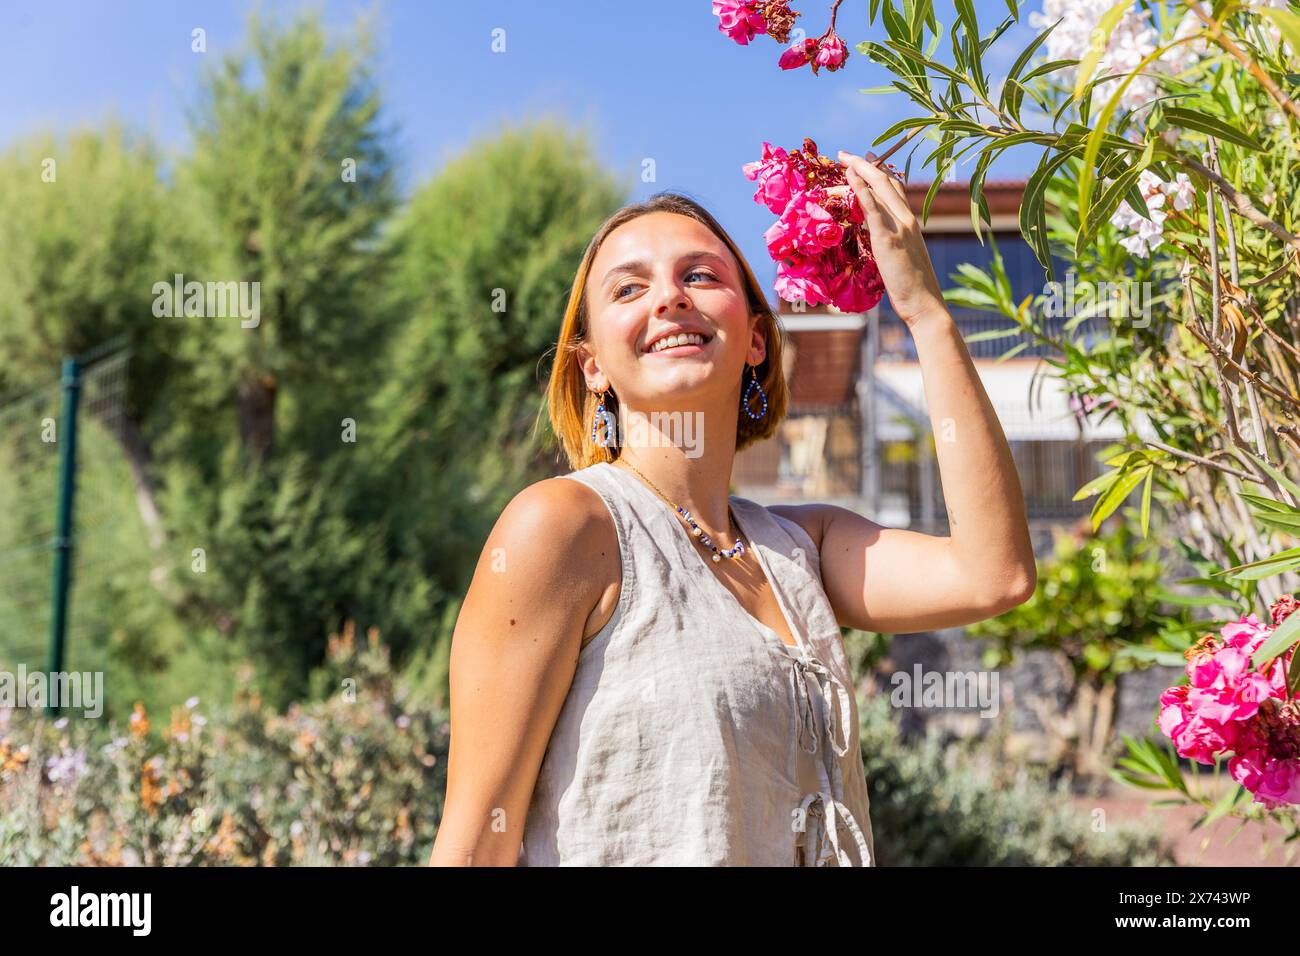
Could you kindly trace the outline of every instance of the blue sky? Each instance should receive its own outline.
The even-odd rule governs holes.
[[[793,147],[810,135],[827,156],[842,148],[865,151],[880,130],[915,112],[902,94],[866,95],[857,91],[887,83],[887,74],[854,51],[839,72],[781,71],[775,65],[782,48],[765,36],[742,48],[718,32],[709,0],[655,0],[650,4],[610,0],[473,0],[389,0],[385,3],[332,0],[315,4],[339,38],[367,10],[377,17],[377,72],[389,122],[396,124],[403,188],[411,190],[470,142],[503,126],[543,115],[557,116],[588,130],[599,159],[626,183],[634,200],[666,188],[685,192],[705,203],[736,238],[761,279],[773,275],[761,236],[774,217],[756,202],[739,168],[759,155],[762,141]],[[250,2],[44,0],[0,9],[0,148],[36,131],[94,125],[111,115],[122,117],[172,151],[187,149],[186,107],[194,98],[201,69],[241,43]],[[884,34],[879,24],[867,25],[868,0],[843,0],[836,26],[850,46]],[[985,58],[991,76],[1003,71],[1035,32],[1022,19]],[[802,28],[818,35],[829,21],[828,0],[794,0]],[[1028,150],[993,167],[992,178],[1022,175],[1036,160]],[[1004,0],[975,0],[982,27],[991,28],[1007,14]],[[258,6],[269,14],[289,14],[303,3],[262,1]],[[191,30],[206,30],[207,53],[191,52]],[[656,182],[640,181],[645,158],[655,160]],[[492,52],[493,30],[505,30],[505,53]],[[951,24],[952,10],[940,0],[939,20]]]

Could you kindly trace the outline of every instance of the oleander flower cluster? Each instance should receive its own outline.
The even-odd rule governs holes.
[[[1117,399],[1091,395],[1081,395],[1072,393],[1069,398],[1069,407],[1082,429],[1087,423],[1089,415],[1098,410],[1104,411],[1118,406]]]
[[[831,191],[847,185],[844,167],[818,153],[816,142],[806,137],[802,148],[788,151],[765,142],[761,158],[742,167],[745,176],[758,184],[754,198],[780,217],[764,234],[769,254],[777,263],[776,292],[783,300],[811,305],[830,304],[845,312],[864,312],[877,305],[885,289],[871,249],[870,237],[861,207],[850,189]]]
[[[1132,255],[1146,257],[1163,242],[1163,228],[1168,215],[1166,201],[1178,212],[1192,207],[1196,196],[1195,187],[1185,174],[1179,172],[1174,180],[1167,182],[1145,169],[1139,176],[1137,184],[1149,211],[1150,218],[1142,216],[1126,201],[1122,201],[1109,221],[1118,229],[1128,231],[1129,235],[1120,240],[1120,244]]]
[[[1083,60],[1096,40],[1094,36],[1101,18],[1114,5],[1110,0],[1044,0],[1042,12],[1030,15],[1030,25],[1040,29],[1061,21],[1045,43],[1049,60]],[[1159,35],[1146,10],[1129,8],[1120,19],[1106,39],[1106,46],[1096,67],[1096,77],[1114,74],[1118,77],[1132,72],[1156,47]],[[1146,71],[1127,84],[1120,100],[1120,107],[1127,110],[1139,109],[1153,102],[1157,94],[1157,81]],[[1098,96],[1110,97],[1119,79],[1097,85]],[[1074,70],[1068,70],[1060,75],[1072,81]]]
[[[1045,43],[1047,60],[1083,60],[1099,37],[1100,20],[1114,5],[1113,0],[1044,0],[1041,13],[1030,13],[1029,24],[1039,30],[1059,23]],[[1141,110],[1153,104],[1159,96],[1159,76],[1180,74],[1208,54],[1209,48],[1203,36],[1204,22],[1188,8],[1167,41],[1184,41],[1165,50],[1128,83],[1120,97],[1119,106],[1126,110]],[[1109,98],[1117,89],[1122,77],[1136,70],[1161,42],[1160,32],[1148,11],[1135,4],[1127,9],[1104,38],[1105,46],[1097,63],[1095,76],[1115,75],[1116,79],[1096,84],[1098,96]],[[1245,0],[1244,6],[1256,8],[1286,8],[1286,0]],[[1267,24],[1262,27],[1276,45],[1282,36],[1275,26]],[[1059,75],[1073,82],[1074,70],[1064,70]]]
[[[795,18],[802,15],[789,7],[788,0],[713,0],[713,14],[718,17],[720,32],[742,45],[746,45],[758,35],[765,34],[782,44],[789,41]],[[815,75],[821,67],[833,72],[844,66],[848,56],[847,46],[835,30],[833,12],[830,27],[819,37],[798,39],[783,53],[778,62],[781,69],[789,70],[809,66]]]
[[[1281,622],[1300,606],[1292,595],[1286,595],[1271,607],[1272,625],[1262,624],[1253,613],[1223,627],[1218,637],[1207,634],[1186,652],[1189,683],[1169,688],[1160,696],[1159,728],[1172,739],[1179,755],[1209,765],[1231,753],[1227,765],[1231,777],[1252,794],[1255,802],[1271,809],[1300,803],[1300,703],[1288,694],[1286,677],[1295,648],[1259,668],[1251,658]]]

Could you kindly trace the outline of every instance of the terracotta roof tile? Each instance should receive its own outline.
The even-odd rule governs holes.
[[[1018,214],[1026,183],[1022,180],[985,181],[984,194],[991,215],[1007,214],[1012,215]],[[955,182],[942,184],[931,206],[930,216],[958,215],[969,216],[970,204],[968,182]],[[912,182],[906,188],[909,204],[918,215],[931,183]]]

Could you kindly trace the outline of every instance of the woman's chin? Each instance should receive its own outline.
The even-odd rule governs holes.
[[[706,394],[713,390],[710,386],[715,386],[716,373],[712,365],[682,362],[671,367],[658,368],[643,377],[648,397],[672,400],[677,404],[686,396]]]

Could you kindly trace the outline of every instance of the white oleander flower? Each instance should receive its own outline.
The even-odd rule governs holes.
[[[1107,37],[1098,33],[1101,18],[1113,5],[1112,0],[1043,0],[1043,11],[1030,14],[1029,24],[1039,30],[1061,21],[1045,43],[1047,59],[1083,59],[1094,42],[1105,43],[1104,52],[1096,67],[1095,77],[1111,74],[1121,77],[1133,71],[1160,43],[1159,31],[1152,22],[1148,11],[1131,9],[1125,12]],[[1209,51],[1208,41],[1200,39],[1173,47],[1144,69],[1144,73],[1178,74],[1192,66]],[[1160,85],[1153,76],[1141,75],[1130,80],[1120,101],[1121,109],[1141,110],[1155,101]],[[1204,23],[1190,10],[1185,10],[1170,40],[1189,37],[1204,29]],[[1244,0],[1247,7],[1287,9],[1286,0]],[[1280,33],[1272,22],[1264,21],[1265,33],[1275,45],[1282,41]],[[1116,88],[1111,81],[1096,85],[1098,96],[1105,96]],[[1074,80],[1075,70],[1065,70],[1060,73],[1068,82]]]
[[[1159,35],[1150,23],[1147,11],[1127,11],[1107,38],[1098,34],[1100,19],[1113,4],[1110,0],[1044,0],[1042,13],[1030,14],[1030,25],[1040,29],[1060,20],[1060,24],[1046,40],[1047,59],[1083,59],[1095,42],[1105,43],[1104,52],[1097,66],[1096,77],[1115,73],[1118,77],[1130,73],[1155,47]],[[1119,104],[1126,109],[1137,109],[1149,104],[1156,94],[1156,82],[1148,76],[1138,76],[1129,82]],[[1111,95],[1105,91],[1114,89],[1110,81],[1096,86],[1099,96]],[[1064,76],[1072,78],[1074,70],[1062,71]]]
[[[1167,200],[1175,211],[1185,210],[1193,205],[1196,194],[1194,185],[1184,173],[1178,173],[1172,182],[1165,182],[1148,169],[1139,174],[1138,185],[1150,213],[1150,219],[1141,215],[1123,200],[1109,220],[1116,229],[1132,233],[1119,241],[1131,255],[1146,257],[1163,242],[1163,225],[1168,216],[1166,205]]]

